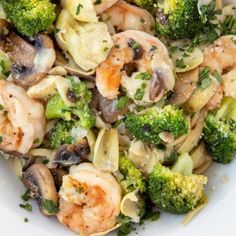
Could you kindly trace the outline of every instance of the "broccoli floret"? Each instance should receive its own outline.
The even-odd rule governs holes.
[[[49,119],[54,119],[59,118],[70,121],[75,116],[79,118],[79,122],[78,123],[81,127],[86,128],[91,128],[93,127],[95,123],[95,119],[89,106],[89,102],[90,103],[92,98],[92,94],[87,87],[85,83],[81,82],[77,79],[73,77],[68,77],[68,78],[71,82],[71,89],[68,93],[73,104],[72,106],[67,106],[60,96],[59,94],[54,95],[53,97],[49,99],[46,108],[46,117]]]
[[[1,2],[3,6],[8,18],[12,21],[15,26],[20,33],[27,36],[33,36],[39,32],[47,29],[53,23],[56,18],[55,9],[55,5],[48,0],[2,0]]]
[[[129,159],[123,156],[121,156],[119,160],[119,170],[124,177],[125,178],[121,181],[121,185],[123,188],[124,192],[128,193],[133,191],[138,190],[142,193],[146,191],[146,185],[145,178],[142,174],[134,165]]]
[[[156,21],[156,29],[157,33],[168,37],[172,39],[176,39],[191,38],[195,36],[196,34],[200,33],[205,22],[203,22],[202,17],[199,13],[198,6],[198,0],[164,0],[163,3],[159,3],[158,6],[156,16],[157,14]],[[208,7],[204,7],[204,19],[206,19],[208,14],[207,10],[211,11],[208,13],[211,14],[212,8],[212,4]]]
[[[174,172],[158,163],[154,168],[149,178],[148,183],[148,192],[151,199],[154,204],[159,208],[167,212],[174,214],[184,214],[189,212],[199,205],[204,196],[203,187],[207,180],[206,176],[198,175],[194,175],[186,176],[180,173]]]
[[[209,113],[205,121],[205,124],[203,132],[203,138],[206,144],[209,154],[212,155],[213,159],[217,162],[224,164],[231,162],[236,151],[236,100],[232,98],[224,98],[221,107],[217,110]]]
[[[76,126],[74,122],[70,121],[59,120],[55,125],[55,126],[49,134],[50,146],[51,149],[55,149],[64,144],[71,144],[73,143],[72,130]]]
[[[170,132],[176,138],[188,132],[188,123],[186,119],[182,110],[176,107],[171,105],[167,105],[162,109],[158,111],[156,108],[150,108],[143,112],[139,114],[129,113],[126,118],[125,123],[126,127],[134,137],[140,140],[157,145],[161,143],[160,132]]]

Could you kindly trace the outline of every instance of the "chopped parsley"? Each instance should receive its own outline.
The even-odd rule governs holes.
[[[174,46],[171,46],[169,50],[170,50],[171,53],[177,52],[176,51],[178,47]]]
[[[140,45],[137,41],[133,40],[129,43],[129,45],[132,49],[136,49],[140,47]]]
[[[76,15],[79,15],[81,10],[82,7],[83,9],[83,5],[82,4],[78,4],[76,11]]]
[[[25,210],[29,212],[33,211],[32,210],[32,205],[28,204],[30,203],[24,203],[26,204],[21,204],[18,206]]]
[[[123,96],[118,98],[116,108],[118,109],[122,109],[129,103],[130,99],[126,96]]]
[[[29,219],[28,221],[28,218],[24,218],[24,222],[27,223],[28,223]]]
[[[108,15],[104,20],[104,22],[107,22],[111,20],[111,16]]]
[[[54,29],[54,33],[59,33],[60,31],[60,29],[56,28]]]
[[[9,76],[11,72],[6,69],[6,66],[3,60],[1,60],[0,63],[0,67],[2,74],[6,76],[7,78]]]
[[[50,213],[56,213],[58,212],[58,208],[57,206],[52,200],[44,199],[43,202],[43,208]]]
[[[102,50],[105,52],[109,50],[108,49],[110,48],[106,47]]]
[[[36,144],[40,143],[40,139],[38,138],[36,138],[33,143],[34,144]]]
[[[21,199],[26,202],[29,201],[30,197],[30,190],[26,190],[26,191],[22,196],[21,194]]]
[[[134,99],[140,101],[142,100],[145,94],[145,89],[147,85],[144,83],[140,86],[142,87],[138,89],[137,90],[134,96]]]
[[[184,51],[183,57],[190,57],[190,55],[185,52]]]
[[[146,21],[142,18],[140,18],[140,21],[143,25],[145,22]]]
[[[157,50],[157,46],[153,45],[151,47],[151,51],[153,51]]]
[[[126,222],[128,223],[123,223],[120,227],[118,232],[118,236],[126,236],[130,234],[132,230],[132,227],[131,222]]]
[[[217,70],[215,70],[213,76],[220,82],[218,83],[222,83],[222,79],[220,75]]]
[[[209,67],[205,67],[200,73],[199,78],[199,88],[202,90],[206,89],[211,83],[210,74],[210,69]]]
[[[155,221],[159,219],[160,217],[160,212],[155,211],[151,210],[149,211],[147,211],[143,217],[142,219],[144,220],[148,220]]]
[[[136,75],[134,79],[141,80],[149,80],[153,77],[152,76],[149,72],[141,72],[143,73],[138,73],[140,74]]]
[[[1,144],[3,140],[2,136],[0,136],[0,144]]]
[[[183,69],[187,67],[184,63],[184,62],[183,58],[179,59],[176,59],[176,67],[179,68]]]
[[[117,224],[118,223],[122,223],[122,224],[119,229],[118,234],[118,236],[125,236],[131,233],[132,229],[131,221],[129,220],[132,220],[128,217],[121,214],[120,215],[116,217]]]

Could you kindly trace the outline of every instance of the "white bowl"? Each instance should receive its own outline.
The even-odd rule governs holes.
[[[182,216],[175,216],[162,213],[160,218],[161,219],[155,222],[147,222],[136,230],[132,235],[136,235],[136,232],[143,236],[152,236],[156,235],[169,236],[196,236],[194,235],[209,236],[211,233],[215,236],[235,236],[236,234],[235,228],[236,208],[236,160],[231,164],[227,165],[213,164],[207,174],[210,178],[207,187],[207,193],[209,197],[209,203],[188,225],[184,226],[181,223],[184,217]],[[51,236],[55,235],[60,236],[71,236],[76,235],[71,232],[65,227],[58,223],[55,218],[49,218],[42,216],[38,209],[37,205],[33,200],[31,203],[33,207],[32,213],[29,213],[19,207],[19,205],[22,201],[20,197],[24,192],[25,190],[21,182],[16,176],[6,160],[0,160],[0,231],[0,235],[9,236],[15,235],[20,236]],[[29,223],[24,223],[25,216],[29,219]],[[225,183],[225,177],[229,178],[229,182]]]

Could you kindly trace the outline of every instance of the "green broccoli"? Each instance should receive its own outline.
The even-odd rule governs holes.
[[[224,164],[231,162],[236,151],[236,100],[232,98],[224,98],[221,106],[219,109],[208,114],[207,118],[205,120],[205,124],[203,132],[203,138],[206,144],[209,154],[212,155],[213,159],[217,162]]]
[[[132,113],[128,114],[125,120],[126,127],[134,137],[140,140],[153,144],[157,145],[161,143],[160,132],[170,132],[176,138],[188,132],[188,123],[186,119],[182,110],[172,105],[168,105],[159,111],[154,107],[148,109],[140,114],[136,114]]]
[[[135,190],[139,190],[142,193],[146,191],[146,185],[145,178],[142,174],[134,165],[129,159],[123,156],[121,156],[119,160],[119,170],[124,177],[125,178],[121,181],[121,185],[123,188],[124,192],[129,193],[127,192],[131,192]]]
[[[157,33],[168,37],[172,39],[176,39],[191,38],[195,36],[196,34],[200,33],[209,14],[212,14],[212,8],[214,9],[215,7],[214,3],[209,4],[209,6],[202,6],[202,12],[204,16],[199,14],[198,6],[198,0],[165,0],[160,3],[159,2],[156,14],[156,29]]]
[[[51,25],[52,25],[56,17],[55,9],[55,5],[48,0],[0,0],[8,17],[12,22],[20,33],[27,36],[33,36],[39,32],[47,29]]]
[[[50,133],[49,132],[48,138],[50,142],[50,147],[51,149],[55,149],[64,144],[72,144],[74,140],[72,134],[73,127],[74,128],[76,128],[76,124],[72,121],[68,121],[60,120],[55,124],[55,126]]]
[[[207,180],[206,176],[198,175],[191,175],[187,176],[180,173],[174,172],[158,163],[154,168],[149,178],[148,183],[148,192],[151,199],[154,204],[159,208],[167,212],[174,214],[184,214],[189,212],[199,205],[204,196],[203,187]]]
[[[71,90],[67,92],[69,98],[73,104],[72,106],[67,106],[62,99],[59,94],[54,95],[53,97],[49,99],[46,108],[46,116],[48,119],[52,119],[61,118],[68,121],[75,117],[75,116],[79,118],[79,125],[84,128],[91,128],[93,127],[95,123],[95,119],[90,108],[89,107],[89,102],[90,104],[92,98],[92,94],[87,87],[85,83],[81,82],[77,79],[74,77],[67,77],[71,82]]]

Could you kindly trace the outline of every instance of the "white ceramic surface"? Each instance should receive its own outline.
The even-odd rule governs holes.
[[[208,172],[209,180],[207,187],[208,196],[210,201],[206,208],[199,213],[186,227],[181,224],[183,217],[166,214],[162,214],[159,221],[152,223],[146,223],[131,235],[135,235],[150,236],[158,235],[165,236],[236,236],[236,160],[231,164],[226,166],[214,164]],[[22,202],[20,198],[21,194],[25,191],[21,183],[14,174],[10,168],[9,164],[4,160],[0,160],[0,236],[71,236],[76,235],[69,231],[63,226],[58,223],[54,218],[47,218],[41,215],[35,202],[32,202],[33,208],[33,212],[29,213],[17,206]],[[225,176],[229,178],[229,183],[222,183],[222,177]],[[29,223],[24,223],[25,216],[29,219]],[[228,0],[225,2],[236,2],[236,0]]]

